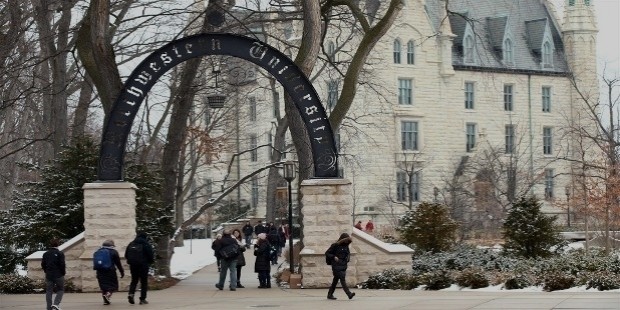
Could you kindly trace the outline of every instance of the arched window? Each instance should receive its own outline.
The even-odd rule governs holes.
[[[409,40],[407,44],[407,64],[415,64],[415,44],[413,40]]]
[[[505,64],[513,64],[514,62],[513,44],[511,39],[507,37],[504,41],[503,52],[503,59]]]
[[[467,35],[464,39],[464,62],[467,63],[474,63],[474,40],[472,35]]]
[[[551,67],[552,65],[553,58],[552,57],[552,48],[550,42],[547,41],[543,43],[542,56],[543,67]]]
[[[400,64],[401,62],[401,44],[399,40],[397,38],[394,42],[393,50],[394,58],[394,63],[396,64]]]

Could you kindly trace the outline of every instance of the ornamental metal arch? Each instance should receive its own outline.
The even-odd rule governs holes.
[[[251,62],[266,70],[277,79],[292,99],[300,113],[308,133],[313,155],[314,169],[314,178],[338,178],[337,153],[333,132],[324,109],[314,88],[306,76],[294,62],[278,50],[261,41],[240,35],[221,33],[203,33],[172,41],[152,53],[139,64],[128,78],[115,102],[103,132],[98,169],[98,181],[122,181],[125,147],[136,114],[145,96],[161,76],[175,66],[191,58],[213,55],[223,55],[237,57]]]

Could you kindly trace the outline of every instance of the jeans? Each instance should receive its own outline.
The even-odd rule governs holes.
[[[236,289],[237,285],[237,261],[236,259],[232,260],[222,259],[221,262],[221,267],[218,285],[219,287],[223,287],[226,279],[226,274],[229,269],[230,271],[230,288],[232,289]]]
[[[52,305],[58,305],[61,303],[64,292],[64,278],[63,276],[53,279],[46,278],[45,283],[46,281],[46,297],[47,309],[50,310],[52,309]],[[52,304],[52,299],[54,288],[56,288],[56,296]]]
[[[335,290],[337,283],[340,281],[342,287],[345,293],[346,293],[348,297],[351,293],[346,283],[346,278],[345,280],[346,274],[346,270],[342,270],[344,271],[333,271],[333,280],[328,292],[328,296],[332,296]]]
[[[245,239],[246,247],[249,248],[251,244],[252,239],[252,235],[250,233],[249,235],[245,235]]]
[[[135,293],[138,281],[140,281],[141,286],[140,289],[140,300],[146,300],[147,296],[148,284],[148,276],[149,266],[145,264],[135,264],[131,265],[130,264],[131,280],[129,290],[129,295],[134,295]]]

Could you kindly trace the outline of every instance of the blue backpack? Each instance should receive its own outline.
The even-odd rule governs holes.
[[[112,268],[113,264],[110,252],[108,249],[102,247],[98,249],[98,250],[94,252],[93,259],[93,269],[96,270],[108,270]]]

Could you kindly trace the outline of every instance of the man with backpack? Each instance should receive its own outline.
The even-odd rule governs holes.
[[[229,289],[232,291],[236,291],[237,285],[237,261],[240,251],[238,243],[236,239],[232,237],[231,232],[227,229],[225,229],[222,234],[222,238],[215,241],[213,245],[214,252],[220,257],[221,264],[221,268],[219,276],[219,282],[215,285],[219,290],[223,290],[227,272],[230,271],[230,284]]]
[[[54,238],[50,240],[50,241],[48,250],[43,254],[41,266],[45,274],[46,296],[47,310],[60,310],[59,304],[61,303],[64,292],[64,277],[66,273],[65,257],[63,252],[58,249],[60,242],[58,239]],[[54,287],[56,290],[56,296],[53,302],[52,301]]]
[[[130,304],[134,304],[135,300],[134,297],[138,281],[140,281],[141,286],[140,291],[139,304],[147,304],[148,277],[149,267],[154,261],[153,249],[147,239],[147,234],[143,232],[139,232],[136,237],[127,247],[125,253],[125,257],[130,268],[131,280],[129,290],[128,300]]]

